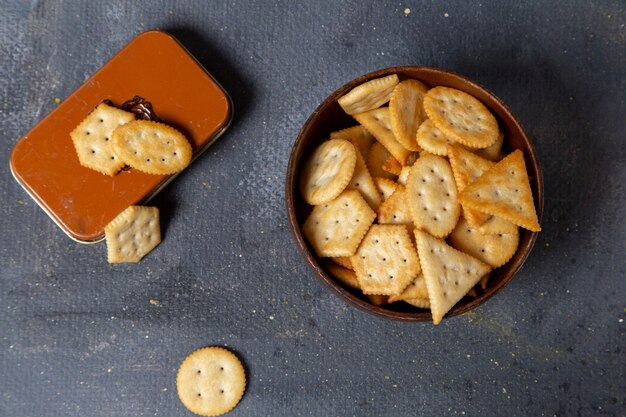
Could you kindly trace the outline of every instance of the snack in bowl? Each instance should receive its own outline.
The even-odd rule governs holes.
[[[522,149],[524,157],[530,158],[529,169],[519,164],[515,165],[516,174],[499,184],[507,190],[517,188],[525,198],[517,203],[508,193],[503,201],[493,200],[497,203],[516,204],[530,229],[536,231],[542,208],[542,181],[532,145],[517,121],[502,103],[485,90],[458,75],[427,67],[400,67],[365,75],[339,90],[322,103],[303,128],[294,147],[289,165],[287,188],[287,202],[290,224],[300,248],[320,279],[343,298],[368,312],[400,320],[425,320],[430,318],[438,324],[444,316],[459,314],[482,303],[507,283],[525,260],[537,235],[529,231],[518,232],[515,223],[493,213],[502,212],[502,207],[496,208],[484,194],[479,202],[474,194],[463,204],[448,149],[451,144],[462,151],[491,158],[514,149]],[[382,204],[370,208],[376,213],[376,219],[356,247],[351,258],[360,289],[335,281],[309,249],[311,242],[301,228],[309,210],[294,185],[299,179],[302,161],[307,160],[312,148],[324,143],[330,132],[358,128],[359,124],[370,132],[376,140],[367,152],[366,165],[382,197]],[[406,85],[405,81],[413,79],[428,87],[422,102],[424,108],[430,93],[437,116],[445,119],[435,128],[446,132],[447,141],[439,145],[441,156],[432,155],[427,150],[413,151],[398,141],[391,126],[386,126],[387,104],[364,111],[370,116],[363,119],[363,112],[341,116],[342,110],[336,101],[360,85],[393,74],[398,75],[399,82],[395,88]],[[386,280],[395,282],[397,276],[404,277],[395,286],[383,281],[377,274],[392,257],[388,252],[373,255],[372,244],[366,236],[383,225],[400,228],[409,233],[412,250],[424,269],[423,256],[413,241],[413,231],[443,244],[433,246],[453,254],[462,253],[454,270],[447,271],[445,281],[453,282],[454,288],[443,289],[442,283],[431,285],[426,298],[410,291],[416,276],[411,268],[404,270],[394,268]],[[471,227],[472,233],[506,232],[484,238],[460,232],[467,221],[464,214],[466,208],[484,214],[484,223]],[[481,163],[479,168],[471,167],[463,174],[468,187],[488,172]],[[446,270],[448,264],[438,268],[431,268],[428,279],[434,282],[441,278],[436,271]],[[526,189],[532,189],[535,205],[528,207]],[[483,250],[490,251],[487,257],[474,256]],[[386,298],[372,301],[371,294]],[[368,269],[363,267],[364,250]],[[499,241],[507,243],[496,250]],[[406,113],[421,113],[409,108]],[[429,118],[420,122],[434,124]],[[373,119],[377,127],[368,126]],[[392,170],[395,175],[382,176]],[[517,183],[521,180],[526,181],[523,187]],[[467,269],[473,271],[468,279]],[[458,113],[445,115],[450,110]],[[403,273],[412,278],[405,280]]]

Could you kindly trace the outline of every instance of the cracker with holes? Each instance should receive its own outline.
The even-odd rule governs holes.
[[[179,367],[176,379],[177,390],[179,398],[185,407],[193,413],[204,416],[217,416],[229,412],[239,403],[245,391],[246,385],[246,377],[243,365],[236,355],[228,350],[220,347],[206,347],[195,351],[186,358]]]
[[[428,293],[423,273],[420,273],[404,290],[400,295],[394,295],[389,297],[389,302],[392,303],[397,301],[401,301],[413,299],[428,299]]]
[[[356,275],[354,271],[335,264],[332,262],[325,263],[328,273],[338,281],[344,285],[350,288],[356,289],[360,289],[359,283],[357,279]]]
[[[348,185],[354,173],[357,160],[356,148],[348,141],[343,139],[331,139],[318,146],[303,167],[300,185],[301,194],[307,203],[313,205],[318,205],[330,202],[343,192]]]
[[[376,217],[375,213],[357,190],[346,190],[338,197],[332,201],[315,207],[305,222],[302,228],[303,233],[316,252],[319,257],[338,257],[354,255],[361,241]]]
[[[404,186],[399,185],[391,197],[383,202],[380,206],[377,215],[378,224],[406,224],[410,231],[413,227],[413,222],[406,198],[406,190]]]
[[[359,125],[330,133],[330,139],[343,139],[347,140],[353,144],[363,157],[367,156],[371,146],[375,141],[374,137],[362,126]]]
[[[509,221],[496,216],[492,216],[477,228],[480,233],[485,234],[513,234],[518,232],[518,226]]]
[[[440,86],[429,90],[424,97],[423,105],[428,117],[437,128],[444,134],[457,142],[473,148],[484,148],[492,145],[497,141],[499,132],[498,124],[495,118],[483,103],[468,93],[452,88]]]
[[[399,79],[396,73],[388,76],[368,81],[354,88],[349,92],[337,100],[339,104],[347,114],[351,115],[364,112],[378,108],[389,101],[394,87],[399,83]]]
[[[417,160],[411,168],[406,187],[407,194],[406,198],[415,226],[437,237],[445,237],[452,231],[456,224],[460,214],[460,206],[457,200],[457,192],[452,171],[449,164],[444,158],[433,155],[424,155]]]
[[[366,161],[366,165],[367,165],[371,175],[375,177],[390,179],[395,181],[397,175],[395,175],[386,171],[382,168],[384,164],[391,156],[388,150],[380,143],[376,141],[371,145]]]
[[[158,207],[130,206],[109,223],[105,228],[105,237],[107,245],[109,263],[138,262],[155,247],[160,243],[161,239]]]
[[[511,259],[517,250],[519,239],[519,234],[516,225],[514,233],[508,234],[484,234],[471,227],[465,219],[461,218],[457,225],[448,238],[448,240],[451,246],[476,258],[495,268],[502,266]]]
[[[397,189],[398,183],[389,179],[385,178],[378,177],[374,177],[373,179],[378,189],[382,195],[383,201],[388,199],[395,191]]]
[[[459,195],[460,202],[465,207],[505,219],[521,227],[537,232],[541,230],[536,213],[531,189],[522,151],[516,150],[507,156],[469,185]]]
[[[456,145],[448,145],[447,150],[451,167],[453,172],[458,192],[462,191],[471,183],[485,172],[489,170],[495,163],[472,153]],[[490,215],[465,207],[463,209],[463,215],[473,227],[478,227],[490,218]]]
[[[80,163],[83,166],[99,172],[106,175],[114,176],[125,164],[117,155],[111,144],[111,139],[113,131],[118,127],[127,123],[135,119],[134,114],[116,108],[102,103],[81,122],[70,134],[73,143]]]
[[[416,138],[417,143],[427,152],[433,154],[441,156],[447,156],[447,146],[451,144],[456,144],[456,142],[444,134],[434,125],[430,119],[426,119],[419,127],[417,131]]]
[[[421,271],[419,260],[405,226],[401,225],[373,225],[366,235],[356,253],[351,259],[361,288],[364,294],[398,295],[414,280]]]
[[[355,148],[356,156],[357,158],[353,175],[347,187],[345,188],[358,190],[368,203],[372,209],[377,210],[381,203],[382,198],[373,180],[362,156],[359,150]]]
[[[335,264],[347,269],[353,270],[353,267],[349,256],[344,256],[346,257],[332,257],[329,259],[335,263]]]
[[[418,128],[425,118],[422,104],[423,98],[429,88],[420,81],[409,79],[397,84],[392,93],[389,104],[389,110],[392,130],[398,142],[407,149],[413,151],[419,151],[421,150],[416,141],[416,133]]]
[[[439,324],[445,314],[478,283],[483,276],[491,271],[491,267],[479,260],[448,245],[445,241],[432,236],[425,232],[415,229],[417,249],[425,280],[434,324]]]
[[[147,120],[134,120],[117,128],[113,131],[111,143],[115,152],[122,161],[133,168],[148,174],[165,175],[176,173],[189,165],[192,155],[192,149],[190,144],[183,134],[171,127],[161,123]]]
[[[405,165],[411,153],[408,149],[404,148],[397,140],[391,128],[391,124],[388,107],[384,107],[364,112],[351,115],[375,137],[377,141],[381,143],[400,164]]]

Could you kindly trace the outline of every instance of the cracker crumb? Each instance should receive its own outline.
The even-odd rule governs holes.
[[[61,99],[57,97],[57,98],[54,99],[54,100],[56,104],[60,104],[61,103]]]
[[[152,299],[149,300],[149,301],[151,305],[157,305],[159,304],[158,300]]]
[[[444,17],[449,17],[449,15],[446,11],[446,13],[444,13]]]
[[[406,17],[407,16],[411,13],[410,7],[409,9],[408,7],[404,9],[404,13]]]

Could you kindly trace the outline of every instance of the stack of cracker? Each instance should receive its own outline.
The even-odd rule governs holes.
[[[519,149],[502,158],[503,135],[495,118],[483,103],[467,93],[447,87],[429,88],[419,81],[410,79],[401,82],[397,74],[365,82],[337,100],[346,113],[352,115],[360,125],[332,133],[310,156],[302,170],[301,194],[312,210],[302,227],[303,233],[319,257],[328,259],[327,271],[345,286],[362,292],[372,303],[377,305],[402,301],[419,308],[430,309],[435,325],[463,297],[476,295],[478,290],[486,288],[490,271],[507,263],[517,251],[520,227],[533,231],[540,231],[523,155]]]

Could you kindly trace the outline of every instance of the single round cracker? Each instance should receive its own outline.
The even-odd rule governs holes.
[[[495,268],[502,266],[512,258],[517,249],[519,241],[519,234],[517,226],[513,234],[483,234],[477,229],[472,228],[468,223],[466,219],[461,218],[456,227],[449,236],[449,241],[451,246],[476,258]]]
[[[412,151],[419,151],[421,150],[416,141],[416,133],[418,128],[425,118],[422,104],[423,98],[429,88],[418,80],[408,79],[397,84],[393,90],[389,104],[389,110],[392,130],[398,142],[406,148]]]
[[[307,203],[313,205],[320,205],[331,201],[341,194],[348,185],[354,173],[357,160],[356,150],[350,141],[342,139],[331,139],[318,146],[309,158],[303,168],[300,186],[302,196]]]
[[[452,88],[439,86],[429,90],[424,97],[423,105],[428,117],[441,132],[457,142],[473,148],[484,148],[492,145],[497,141],[499,132],[498,123],[493,115],[484,104],[470,94]]]
[[[226,349],[219,347],[205,347],[191,353],[182,363],[179,368],[176,381],[178,394],[181,401],[189,411],[204,416],[218,416],[231,410],[239,403],[245,391],[246,379],[244,367],[236,355]]]

